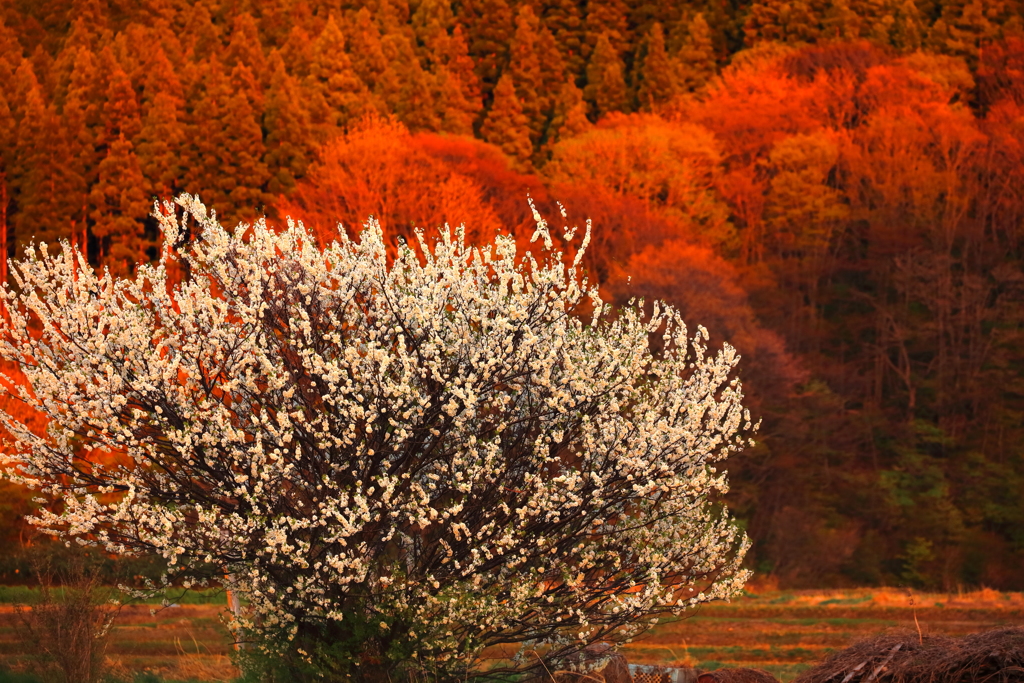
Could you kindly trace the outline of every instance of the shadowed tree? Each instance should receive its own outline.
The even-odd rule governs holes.
[[[497,146],[508,156],[524,167],[528,164],[533,152],[533,147],[531,143],[529,122],[523,111],[515,92],[511,76],[507,74],[501,77],[494,92],[494,102],[483,122],[480,132],[483,139]]]
[[[152,210],[151,202],[143,190],[144,180],[140,166],[130,142],[122,134],[108,146],[105,159],[99,165],[97,182],[90,190],[91,218],[93,222],[92,231],[99,244],[100,264],[108,267],[113,274],[121,276],[131,274],[136,263],[144,263],[150,260],[147,250],[155,245],[154,241],[145,238],[145,219]]]
[[[601,117],[611,112],[627,110],[628,104],[628,95],[624,75],[624,66],[621,58],[614,49],[606,36],[602,36],[598,41],[587,66],[587,85],[584,91],[584,96],[591,104],[596,117]]]
[[[672,99],[677,91],[675,68],[666,51],[663,28],[659,22],[655,22],[652,26],[645,42],[641,65],[637,72],[639,76],[639,83],[637,89],[637,98],[641,111],[651,112]]]
[[[263,116],[264,127],[267,132],[265,162],[270,178],[266,189],[273,195],[287,195],[293,191],[299,178],[303,177],[311,157],[313,139],[309,114],[304,106],[299,85],[295,78],[288,74],[281,56],[276,51],[271,55],[270,64],[273,71],[266,100],[266,106]]]
[[[314,123],[320,127],[322,135],[328,135],[331,129],[344,126],[361,115],[371,107],[367,86],[358,76],[345,49],[345,38],[335,20],[331,15],[313,46],[312,57],[305,88],[310,97],[309,109]]]
[[[522,5],[516,17],[516,30],[512,41],[510,61],[506,73],[510,75],[523,112],[529,122],[531,142],[535,145],[539,142],[547,125],[550,108],[549,93],[545,92],[544,79],[539,56],[536,49],[536,44],[540,29],[540,22],[529,5]]]

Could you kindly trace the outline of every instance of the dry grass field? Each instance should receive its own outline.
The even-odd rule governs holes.
[[[629,662],[701,667],[708,670],[728,666],[748,666],[767,669],[786,682],[834,649],[840,649],[864,637],[895,628],[916,629],[915,615],[923,633],[959,635],[1010,625],[1024,624],[1024,594],[986,590],[958,595],[910,593],[895,589],[861,589],[837,591],[767,591],[750,593],[730,603],[706,606],[687,618],[661,624],[624,650]],[[150,613],[150,605],[132,605],[122,608],[113,630],[108,656],[114,675],[129,681],[141,674],[151,674],[164,680],[187,681],[228,681],[239,674],[230,661],[231,639],[219,616],[225,605],[183,605]],[[0,668],[16,671],[24,667],[27,654],[17,642],[13,607],[0,604]]]
[[[932,594],[882,588],[833,591],[768,591],[749,594],[732,602],[705,606],[689,617],[659,625],[626,648],[625,653],[630,662],[699,667],[705,669],[739,666],[761,668],[771,672],[784,681],[788,681],[834,650],[842,649],[856,641],[892,629],[920,629],[923,634],[960,635],[1007,626],[1024,624],[1024,594],[986,590],[960,594]]]

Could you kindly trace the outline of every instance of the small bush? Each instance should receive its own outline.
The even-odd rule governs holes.
[[[34,655],[35,671],[30,672],[46,683],[95,683],[103,676],[103,664],[109,630],[117,614],[117,606],[108,599],[113,591],[102,586],[98,572],[89,564],[84,553],[74,553],[57,570],[49,558],[39,561],[34,570],[41,584],[31,605],[20,603],[14,607],[18,618],[17,632],[24,644],[25,651]],[[27,680],[18,683],[31,683]]]

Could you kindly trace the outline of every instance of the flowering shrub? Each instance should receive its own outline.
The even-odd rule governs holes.
[[[577,269],[590,229],[571,264],[555,251],[547,224],[537,216],[544,259],[517,255],[515,240],[502,235],[481,249],[465,245],[461,228],[388,256],[380,229],[371,219],[356,240],[344,235],[322,251],[300,223],[275,232],[261,221],[227,232],[194,196],[157,207],[166,245],[159,264],[139,266],[132,280],[96,275],[69,244],[53,255],[42,245],[15,266],[16,291],[3,294],[8,313],[0,356],[20,363],[29,385],[9,389],[49,417],[47,434],[35,434],[10,415],[0,415],[12,438],[2,459],[12,473],[54,502],[34,521],[47,530],[100,543],[113,553],[160,553],[180,581],[224,581],[248,600],[233,624],[268,652],[292,656],[322,675],[373,680],[421,669],[440,675],[483,675],[478,656],[487,645],[520,643],[519,654],[487,675],[535,667],[599,640],[624,640],[648,627],[654,615],[728,597],[747,579],[739,565],[748,542],[711,498],[727,489],[716,463],[744,444],[750,422],[733,369],[739,358],[730,346],[709,354],[703,327],[691,338],[675,310],[657,303],[649,316],[641,304],[610,312]],[[186,273],[180,285],[170,285],[170,270]]]

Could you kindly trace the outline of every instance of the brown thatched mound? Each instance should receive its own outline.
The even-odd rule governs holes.
[[[746,668],[727,668],[704,673],[697,678],[696,683],[779,683],[777,679],[769,673],[763,670]]]
[[[862,641],[830,656],[817,666],[799,676],[794,683],[1024,683],[1024,627],[1014,627],[957,638],[930,636],[919,639],[918,633],[910,631],[893,632]]]

